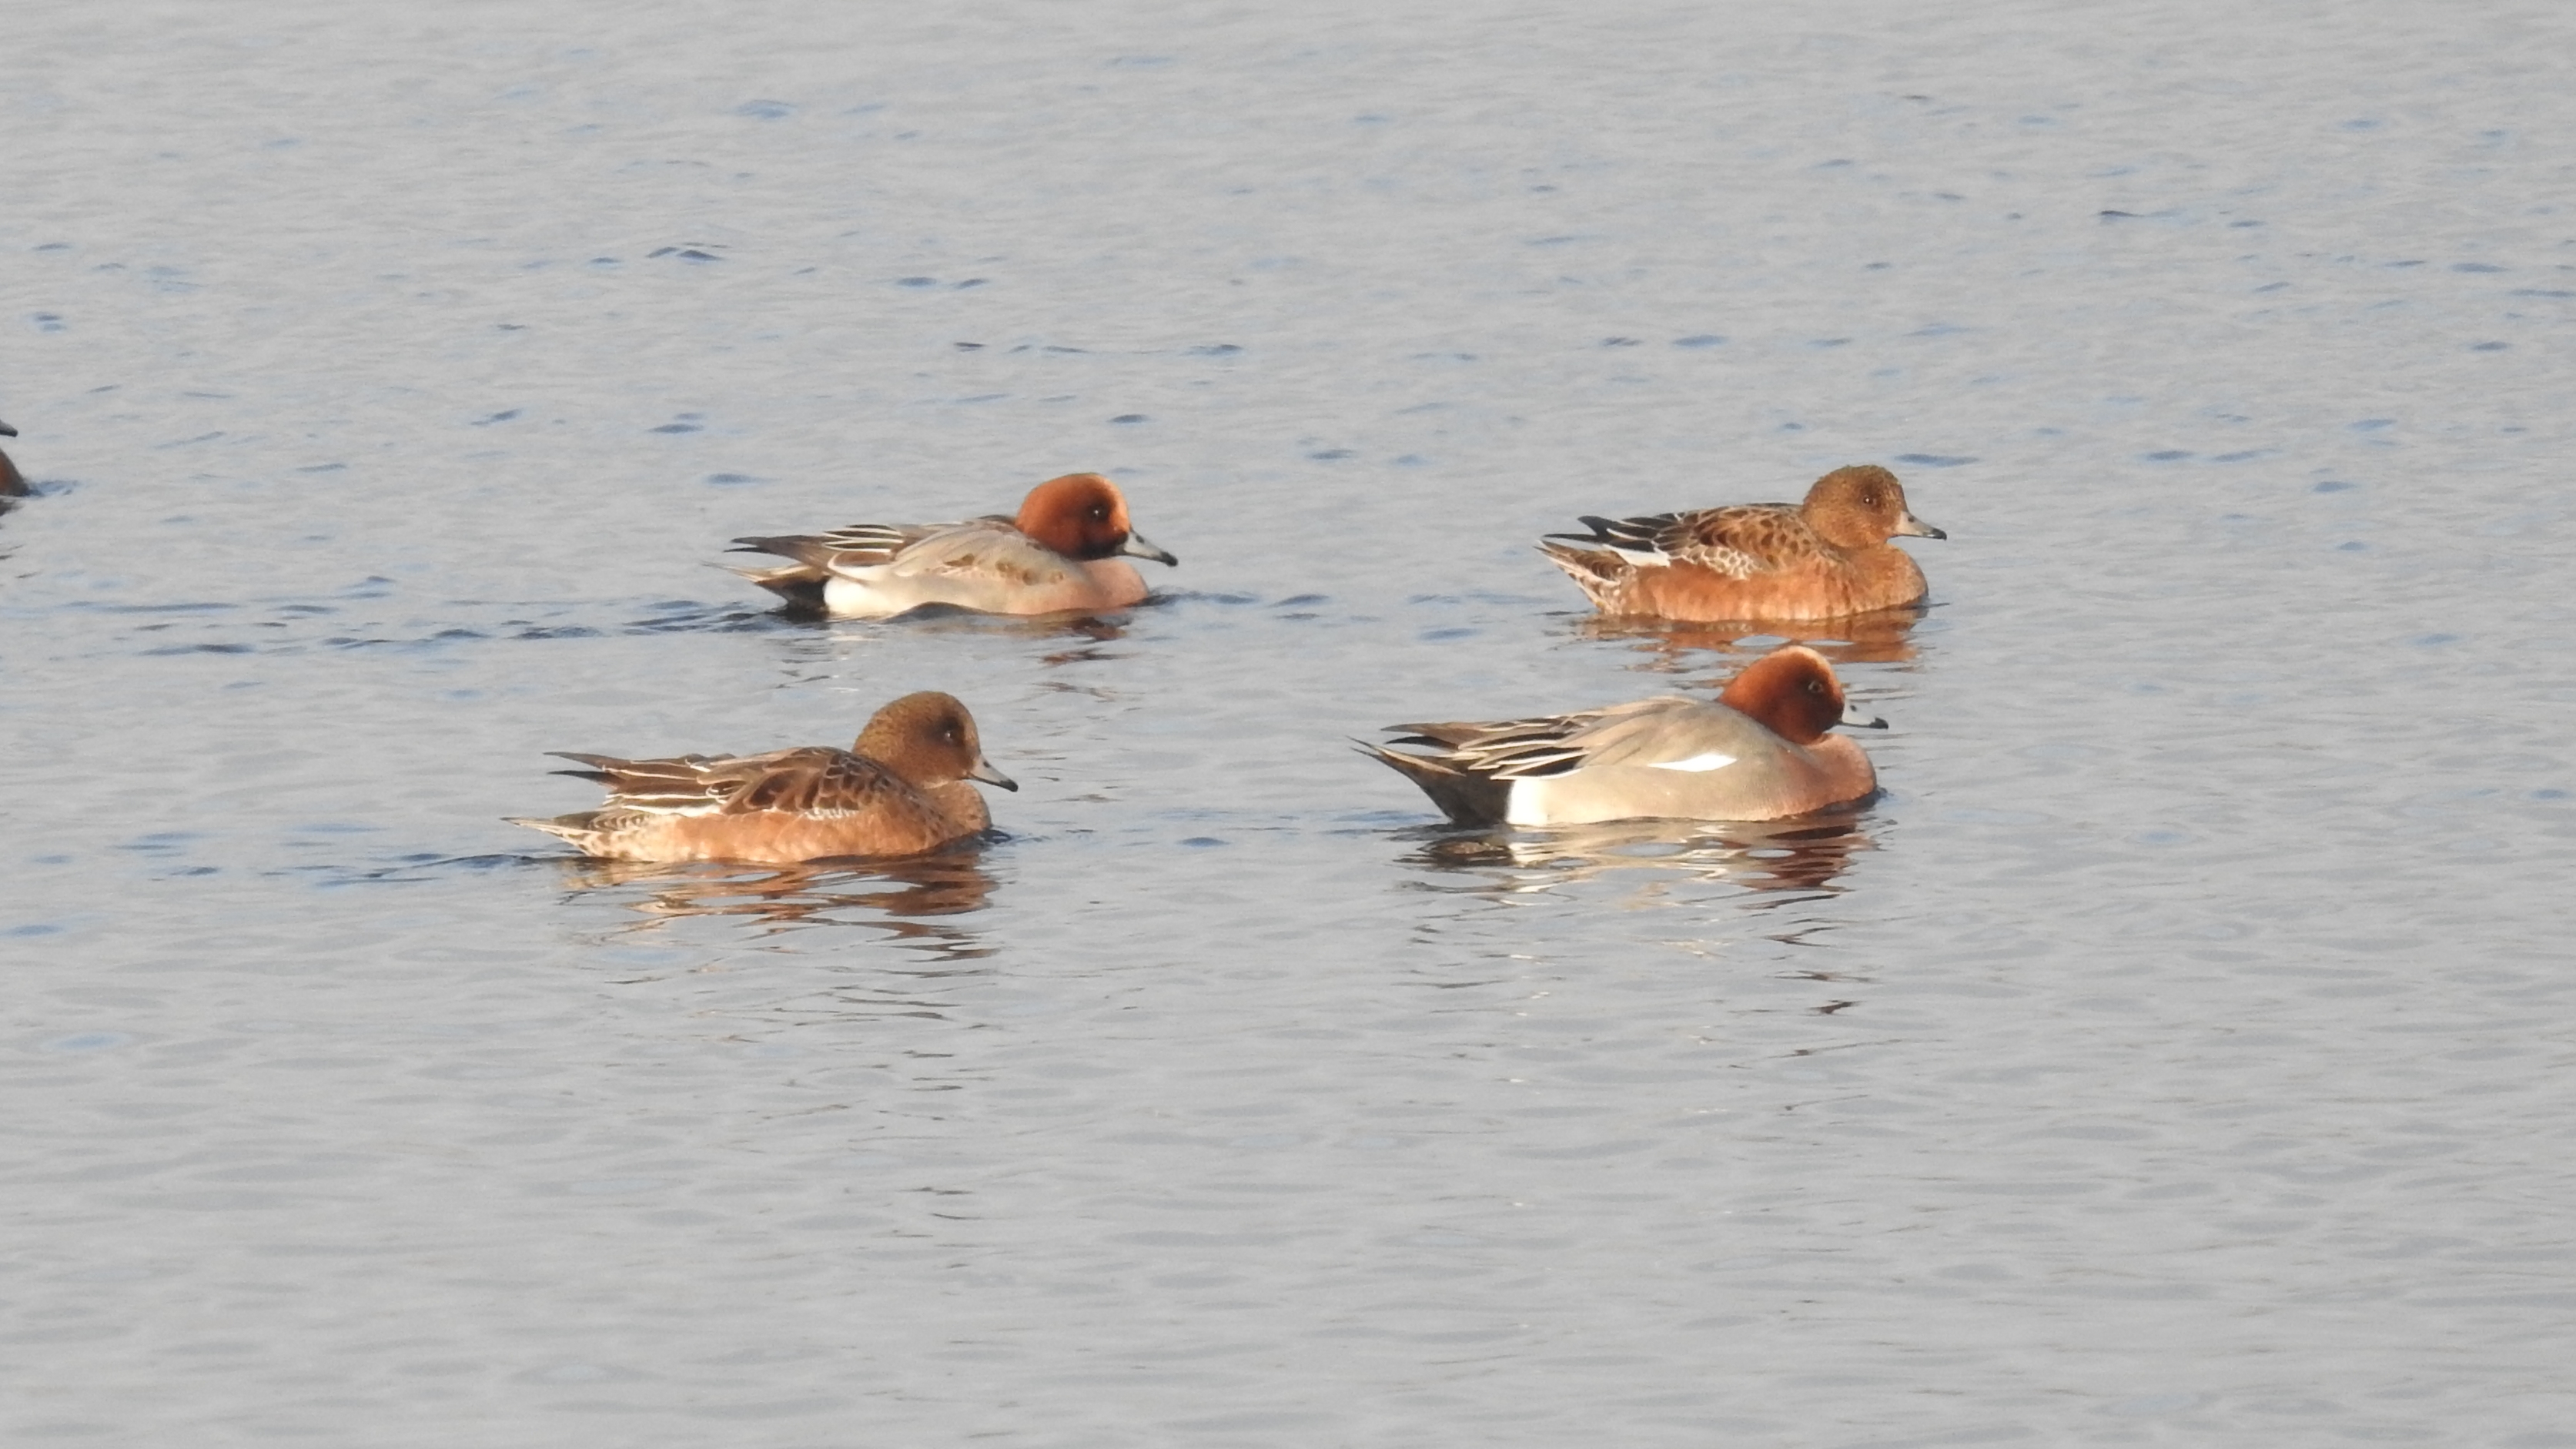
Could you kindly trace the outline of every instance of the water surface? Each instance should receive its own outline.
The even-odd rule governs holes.
[[[1471,18],[1408,7],[993,6],[952,14],[553,3],[416,21],[264,0],[202,12],[35,6],[0,57],[9,445],[37,492],[0,522],[0,724],[17,767],[0,899],[11,981],[0,1420],[11,1443],[680,1444],[2576,1444],[2564,883],[2572,867],[2568,551],[2570,24],[2553,11],[2387,5],[1604,7]],[[1464,838],[1346,741],[1399,719],[1503,717],[1716,686],[1772,637],[1602,624],[1530,545],[1576,516],[1791,497],[1829,467],[1873,460],[1907,480],[1935,606],[1822,644],[1871,713],[1884,794],[1861,810],[1789,825]],[[884,870],[601,867],[498,818],[588,808],[545,750],[650,754],[845,742],[879,702],[922,687],[966,698],[1006,773],[993,844]],[[1142,530],[1183,558],[1151,604],[1105,621],[795,622],[713,565],[733,535],[988,512],[1075,468],[1121,479]]]

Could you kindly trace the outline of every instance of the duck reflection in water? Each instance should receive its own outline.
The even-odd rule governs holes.
[[[1448,833],[1425,844],[1411,859],[1435,870],[1485,876],[1481,893],[1518,894],[1546,890],[1626,872],[1730,884],[1757,893],[1840,891],[1848,888],[1834,883],[1858,853],[1875,847],[1860,824],[1860,807],[1843,808],[1769,822],[1712,822],[1663,819],[1633,820],[1543,829],[1501,829],[1470,834]],[[1649,890],[1660,881],[1640,879]]]
[[[756,918],[774,931],[800,926],[854,925],[872,927],[902,939],[937,945],[956,955],[982,955],[989,951],[977,934],[938,919],[968,915],[984,908],[997,882],[979,865],[979,851],[970,846],[887,861],[754,866],[715,862],[659,863],[581,857],[559,861],[568,883],[577,890],[622,890],[634,896],[626,906],[656,923],[685,917],[728,916]]]
[[[1817,621],[1750,620],[1711,622],[1679,622],[1637,617],[1583,616],[1572,626],[1581,637],[1608,642],[1619,642],[1648,657],[1630,666],[1643,672],[1681,675],[1709,667],[1708,654],[1737,659],[1761,654],[1784,642],[1806,645],[1838,667],[1855,664],[1908,663],[1919,653],[1911,635],[1924,610],[1917,605]]]
[[[1072,612],[1032,616],[993,615],[945,605],[927,605],[889,620],[843,619],[817,613],[773,612],[759,617],[775,625],[811,631],[837,644],[872,644],[888,626],[939,634],[1027,639],[1041,645],[1061,641],[1062,647],[1039,656],[1040,663],[1053,667],[1126,657],[1100,647],[1124,639],[1129,631],[1131,610],[1104,614]],[[1135,607],[1153,607],[1154,600]]]

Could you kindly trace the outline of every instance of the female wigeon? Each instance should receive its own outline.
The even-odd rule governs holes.
[[[1665,696],[1560,716],[1499,722],[1399,725],[1395,744],[1433,747],[1434,754],[1415,754],[1364,744],[1361,748],[1412,779],[1458,825],[1552,826],[1647,817],[1755,821],[1801,814],[1868,795],[1876,788],[1874,768],[1852,740],[1826,733],[1838,724],[1884,729],[1884,722],[1852,710],[1826,660],[1803,646],[1789,645],[1762,657],[1730,682],[1715,705]]]
[[[4,452],[0,452],[0,497],[10,497],[23,496],[28,490],[23,476]],[[17,437],[17,430],[4,422],[0,422],[0,436]]]
[[[1178,559],[1133,532],[1123,497],[1109,478],[1082,472],[1052,479],[1029,492],[1015,517],[994,515],[953,523],[923,525],[859,524],[814,536],[738,537],[736,552],[764,552],[796,560],[792,565],[735,570],[800,607],[839,617],[885,617],[935,603],[992,613],[1021,615],[1124,608],[1146,597],[1146,583],[1121,554],[1176,565]]]
[[[946,693],[918,691],[878,709],[849,751],[825,746],[795,747],[747,757],[702,756],[635,760],[557,751],[594,769],[558,772],[597,781],[610,789],[604,809],[544,819],[511,817],[512,822],[558,835],[592,856],[649,861],[719,860],[774,863],[845,857],[913,855],[984,830],[991,818],[971,779],[1015,790],[1017,785],[984,760],[975,723],[962,703]]]
[[[1582,516],[1591,534],[1550,534],[1539,546],[1608,615],[1651,615],[1674,620],[1822,619],[1917,603],[1927,591],[1924,576],[1913,558],[1887,541],[1897,535],[1943,539],[1946,534],[1911,515],[1899,480],[1881,466],[1863,465],[1836,469],[1815,482],[1802,504],[1748,504],[1622,519]]]

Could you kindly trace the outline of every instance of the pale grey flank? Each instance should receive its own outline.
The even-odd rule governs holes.
[[[0,415],[36,495],[0,519],[0,938],[8,1016],[0,1124],[0,1440],[15,1445],[1417,1446],[2576,1445],[2576,963],[2570,950],[2576,413],[2576,13],[2541,4],[1598,4],[1517,10],[1377,4],[144,6],[39,1],[10,8],[0,53]],[[1836,647],[1887,793],[1815,828],[1464,841],[1348,740],[1399,720],[1501,718],[1714,686],[1768,641],[1601,629],[1532,544],[1576,518],[1784,498],[1845,462],[1886,463],[1948,541],[1914,541],[1936,603],[1913,633]],[[914,688],[964,697],[1015,794],[981,856],[880,873],[588,872],[499,818],[590,808],[545,750],[648,755],[847,743],[874,705]],[[1106,471],[1180,567],[1112,627],[789,623],[716,563],[728,538],[1009,510],[1031,483]]]

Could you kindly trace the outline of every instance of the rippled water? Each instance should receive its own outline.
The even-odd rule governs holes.
[[[199,10],[32,6],[0,56],[8,445],[37,491],[0,523],[9,1009],[0,1429],[12,1443],[659,1444],[2576,1444],[2568,950],[2570,622],[2571,19],[2551,9],[2390,5],[1596,7],[1512,14],[1147,5],[698,9],[554,3],[420,18],[267,1]],[[1397,719],[1496,717],[1711,686],[1770,640],[1602,625],[1529,545],[1575,516],[1792,496],[1827,467],[1890,464],[1927,520],[1935,608],[1826,646],[1872,713],[1885,795],[1851,814],[1773,825],[1462,837],[1346,740]],[[876,703],[915,687],[958,692],[1013,777],[989,847],[877,871],[592,866],[497,817],[588,808],[544,750],[651,753],[845,742]],[[1038,478],[1082,467],[1121,479],[1143,530],[1183,559],[1152,604],[1104,622],[793,623],[711,563],[732,535],[1007,509]]]

